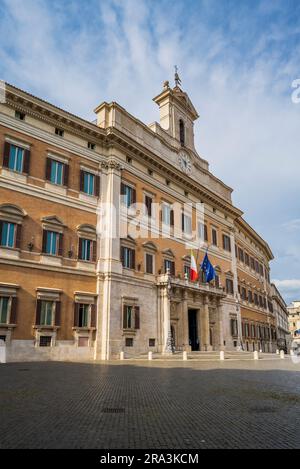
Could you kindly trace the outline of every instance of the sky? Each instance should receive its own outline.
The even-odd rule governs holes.
[[[244,217],[270,245],[275,257],[271,264],[272,277],[287,302],[300,298],[300,205],[299,190],[300,104],[292,101],[293,81],[300,78],[300,1],[294,0],[85,0],[0,0],[0,78],[73,113],[89,120],[94,120],[93,109],[103,101],[116,101],[145,123],[159,120],[158,109],[151,99],[161,91],[163,80],[173,81],[174,65],[178,65],[183,89],[187,91],[200,116],[195,125],[195,139],[198,153],[210,163],[210,171],[234,189],[233,202],[245,212]]]

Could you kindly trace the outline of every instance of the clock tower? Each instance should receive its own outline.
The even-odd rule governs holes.
[[[178,75],[176,67],[175,78],[175,84],[174,88],[171,88],[168,81],[164,82],[163,89],[161,93],[152,100],[158,104],[160,111],[160,126],[171,136],[179,142],[182,147],[190,150],[195,151],[194,142],[194,122],[199,116],[188,95],[188,94],[181,89],[181,81]]]

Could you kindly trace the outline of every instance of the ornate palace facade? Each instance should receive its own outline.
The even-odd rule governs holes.
[[[177,350],[233,350],[238,349],[272,351],[276,350],[276,326],[270,281],[269,262],[273,257],[268,245],[242,217],[242,212],[231,203],[232,190],[210,172],[208,162],[199,155],[194,146],[193,122],[199,117],[187,94],[177,85],[172,89],[166,81],[162,92],[154,98],[160,112],[160,122],[146,126],[116,103],[103,103],[95,109],[97,120],[92,123],[77,117],[10,85],[5,85],[5,99],[0,109],[0,338],[6,341],[8,360],[60,359],[65,360],[97,360],[114,358],[122,351],[132,356],[148,352],[167,352],[172,336]],[[190,253],[192,247],[199,265],[207,249],[217,274],[216,280],[209,284],[189,281]]]

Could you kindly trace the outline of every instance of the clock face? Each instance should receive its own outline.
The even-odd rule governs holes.
[[[178,159],[181,170],[187,174],[188,174],[191,172],[192,168],[192,164],[189,156],[184,152],[180,152],[178,156]]]

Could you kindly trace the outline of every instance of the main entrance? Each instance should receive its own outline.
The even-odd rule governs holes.
[[[197,318],[198,310],[193,309],[189,309],[188,312],[189,335],[189,345],[191,346],[191,350],[194,351],[199,351],[200,347],[199,341],[198,332]]]

